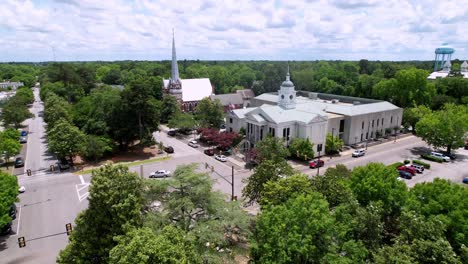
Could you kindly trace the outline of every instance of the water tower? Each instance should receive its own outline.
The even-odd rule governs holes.
[[[438,71],[442,69],[446,62],[447,61],[451,61],[451,55],[455,52],[454,48],[453,48],[446,43],[444,43],[439,47],[435,49],[435,56],[434,71]]]

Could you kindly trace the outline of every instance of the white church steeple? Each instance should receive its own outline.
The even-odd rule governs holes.
[[[182,100],[182,84],[180,79],[176,55],[175,41],[174,30],[173,31],[172,52],[171,76],[169,80],[169,86],[168,84],[169,93],[175,96],[178,100]]]
[[[286,80],[282,83],[279,91],[278,92],[279,99],[278,100],[278,105],[286,109],[294,109],[296,106],[296,92],[294,86],[294,84],[290,81],[289,64],[288,65],[288,69],[286,77]]]

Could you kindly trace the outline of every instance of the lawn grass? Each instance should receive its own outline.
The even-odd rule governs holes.
[[[117,162],[112,164],[115,164],[124,165],[129,167],[134,166],[150,163],[164,161],[170,159],[171,159],[172,156],[163,156],[165,157],[161,157],[150,159],[137,161],[131,162]],[[98,167],[94,168],[88,169],[74,172],[74,174],[89,174],[95,169],[100,168]]]

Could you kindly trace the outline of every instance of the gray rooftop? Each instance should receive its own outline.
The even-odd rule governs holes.
[[[223,106],[227,106],[231,104],[238,105],[240,104],[241,106],[243,103],[243,99],[241,94],[235,93],[231,93],[233,94],[226,94],[214,95],[210,95],[211,100],[213,101],[218,98]]]

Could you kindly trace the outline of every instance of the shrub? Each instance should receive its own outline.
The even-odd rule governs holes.
[[[419,160],[413,160],[413,164],[418,164],[424,166],[425,169],[430,169],[430,164],[423,162]]]
[[[412,162],[409,160],[404,160],[404,164],[408,164]]]
[[[432,161],[434,161],[439,163],[443,163],[445,161],[441,158],[440,158],[432,156],[426,154],[422,154],[421,157],[421,158],[426,159]]]
[[[389,165],[386,167],[393,168],[397,168],[405,164],[401,162],[396,162],[394,163]]]

